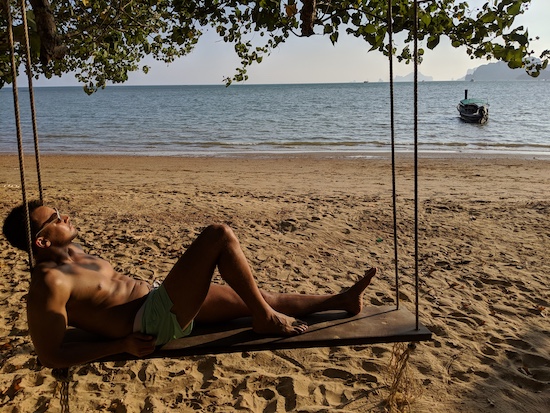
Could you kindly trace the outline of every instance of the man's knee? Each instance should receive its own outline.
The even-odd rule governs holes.
[[[237,240],[236,236],[231,228],[226,224],[211,224],[202,233],[210,237],[212,241],[221,242],[225,243]]]

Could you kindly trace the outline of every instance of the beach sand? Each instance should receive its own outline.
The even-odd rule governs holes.
[[[371,266],[379,267],[379,274],[365,294],[365,304],[371,307],[395,302],[393,257],[391,167],[388,159],[351,159],[305,156],[248,159],[66,156],[42,156],[42,175],[46,202],[71,215],[80,232],[78,240],[85,250],[113,261],[117,270],[146,281],[162,280],[180,254],[208,223],[228,222],[239,237],[260,286],[271,291],[310,293],[338,292],[358,279]],[[420,319],[433,333],[432,341],[419,343],[411,353],[408,365],[417,389],[411,411],[435,413],[452,412],[546,412],[550,403],[550,292],[549,161],[520,158],[420,158],[419,163],[419,229]],[[0,412],[57,412],[68,406],[73,412],[194,412],[383,412],[388,394],[388,370],[393,344],[272,351],[114,362],[97,362],[71,369],[72,380],[64,387],[37,360],[28,333],[24,302],[29,280],[26,254],[13,250],[1,236],[0,245]],[[411,157],[399,156],[396,169],[401,305],[414,312],[414,182]],[[17,157],[0,155],[0,210],[2,217],[21,200]],[[26,167],[30,194],[36,194],[35,173],[30,159]]]

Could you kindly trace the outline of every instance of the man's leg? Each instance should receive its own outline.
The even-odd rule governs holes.
[[[335,310],[342,310],[354,315],[359,313],[362,308],[362,299],[363,293],[376,273],[376,268],[372,268],[366,272],[364,277],[344,292],[337,294],[318,295],[274,293],[263,291],[261,292],[268,304],[277,311],[295,317],[307,315],[318,311]],[[227,321],[233,319],[250,315],[249,309],[231,287],[223,285],[212,284],[205,300],[195,319],[199,322],[210,323]],[[218,311],[224,307],[224,311]]]
[[[202,232],[178,261],[168,275],[163,283],[170,298],[173,303],[172,311],[176,316],[183,329],[195,318],[208,294],[214,270],[218,268],[221,276],[236,293],[248,309],[253,319],[254,330],[260,333],[269,333],[289,335],[302,333],[308,328],[305,324],[293,318],[275,311],[267,302],[255,283],[249,266],[238,241],[232,230],[225,225],[212,225]],[[226,310],[222,307],[217,310],[222,313]]]

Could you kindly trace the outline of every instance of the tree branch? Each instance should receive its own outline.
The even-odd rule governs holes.
[[[306,36],[306,37],[310,36],[314,34],[314,28],[313,30],[315,20],[316,10],[316,0],[303,0],[303,6],[300,13],[300,17],[302,22],[301,27],[302,32],[302,36]]]

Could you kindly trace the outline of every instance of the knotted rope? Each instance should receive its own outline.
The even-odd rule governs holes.
[[[52,375],[60,384],[60,405],[62,413],[69,413],[69,385],[72,380],[72,374],[69,368],[60,368],[58,369],[52,369]]]

